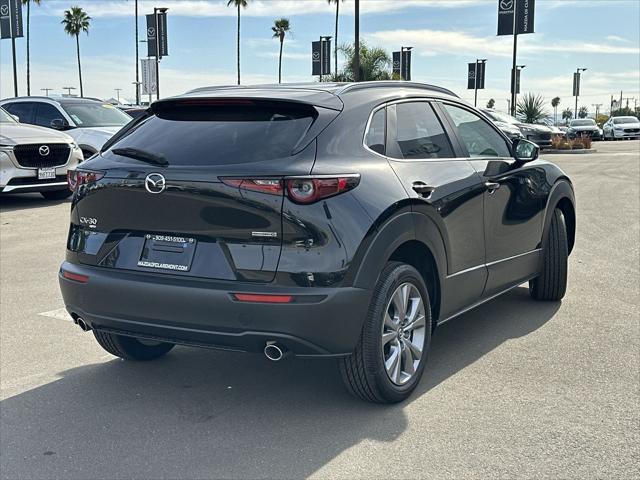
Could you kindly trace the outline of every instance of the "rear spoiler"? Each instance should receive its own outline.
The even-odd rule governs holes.
[[[222,101],[235,99],[240,100],[244,99],[251,100],[296,103],[304,104],[339,111],[343,111],[344,105],[340,98],[333,94],[324,90],[309,88],[288,88],[284,87],[272,88],[230,87],[218,87],[214,88],[201,89],[182,95],[159,100],[153,103],[151,107],[167,102],[194,101],[209,99]]]

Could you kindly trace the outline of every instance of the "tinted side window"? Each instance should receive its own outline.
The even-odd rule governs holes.
[[[35,108],[35,104],[32,102],[17,102],[13,103],[10,103],[3,106],[8,112],[19,117],[21,123],[33,123],[33,116]]]
[[[430,104],[426,102],[408,102],[395,105],[396,119],[395,130],[388,142],[393,144],[393,148],[389,147],[390,156],[406,159],[450,158],[454,157],[451,145],[445,133]]]
[[[483,119],[470,111],[452,105],[444,104],[444,107],[451,117],[458,131],[460,138],[465,145],[471,157],[510,157],[511,154],[505,140]]]
[[[51,123],[54,119],[63,119],[64,117],[62,113],[58,111],[58,109],[53,106],[49,104],[44,103],[40,103],[37,107],[36,115],[34,123],[39,126],[50,127]]]
[[[375,113],[372,118],[365,139],[365,144],[372,150],[377,153],[384,155],[386,150],[385,146],[386,126],[386,109],[382,108]]]

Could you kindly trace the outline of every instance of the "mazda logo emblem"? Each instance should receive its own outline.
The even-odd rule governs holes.
[[[314,60],[319,60],[320,58],[320,54],[317,52],[313,52],[312,56]]]
[[[9,13],[9,7],[6,5],[2,5],[2,6],[0,9],[0,14],[3,16],[7,16]]]
[[[155,28],[151,27],[149,28],[148,29],[148,37],[154,37],[155,35]]]
[[[145,187],[148,192],[153,194],[157,194],[161,193],[165,190],[166,186],[166,181],[164,176],[158,173],[150,173],[145,179]]]
[[[44,157],[44,156],[48,156],[50,152],[50,148],[47,145],[43,145],[39,147],[39,154]]]
[[[500,5],[500,6],[503,11],[511,10],[513,6],[513,0],[501,0]]]

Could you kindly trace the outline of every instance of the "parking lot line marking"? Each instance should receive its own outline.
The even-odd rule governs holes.
[[[72,319],[68,312],[67,312],[65,308],[61,308],[59,309],[53,310],[45,312],[40,313],[39,315],[66,321],[72,321]]]

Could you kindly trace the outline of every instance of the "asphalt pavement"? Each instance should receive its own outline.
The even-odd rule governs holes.
[[[49,202],[34,194],[0,197],[0,478],[111,478],[344,478],[640,478],[640,141],[595,143],[598,153],[585,155],[546,155],[574,179],[577,197],[577,241],[570,262],[568,294],[561,303],[534,303],[524,286],[448,323],[436,332],[426,373],[411,400],[395,406],[370,405],[350,397],[344,390],[333,361],[289,360],[274,364],[259,356],[178,347],[160,361],[138,364],[121,361],[104,352],[89,333],[84,333],[65,316],[57,280],[68,228],[69,201]]]

